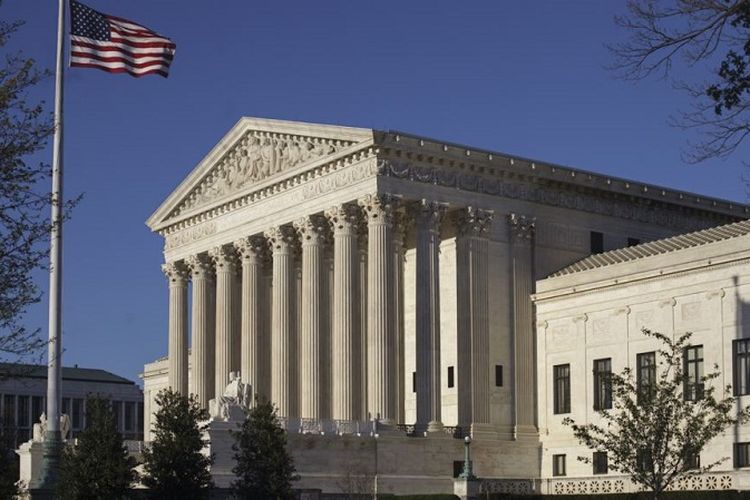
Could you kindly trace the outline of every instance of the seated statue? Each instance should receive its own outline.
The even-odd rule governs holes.
[[[245,416],[245,412],[251,405],[252,389],[250,385],[243,383],[239,372],[230,372],[229,376],[230,382],[226,387],[222,395],[209,401],[209,412],[212,418],[219,420],[244,420]]]
[[[48,425],[47,421],[46,412],[42,412],[39,422],[33,425],[32,437],[33,441],[40,442],[45,440]],[[62,441],[67,440],[71,427],[71,422],[69,416],[64,413],[60,415],[60,423],[59,427]]]

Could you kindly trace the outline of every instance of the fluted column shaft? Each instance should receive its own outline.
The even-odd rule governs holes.
[[[406,219],[401,212],[396,212],[394,219],[392,254],[393,264],[393,296],[394,310],[393,314],[395,319],[394,328],[394,334],[396,350],[395,356],[397,368],[396,399],[396,418],[398,423],[405,423],[405,356],[404,321],[404,299],[403,276],[404,254],[404,236]]]
[[[169,281],[169,329],[168,352],[168,383],[172,389],[184,395],[188,395],[188,321],[187,298],[187,288],[188,272],[183,262],[174,262],[162,265],[162,269]]]
[[[322,354],[323,315],[326,314],[323,310],[324,258],[324,243],[327,223],[325,219],[319,216],[308,216],[294,223],[301,241],[302,262],[301,297],[300,311],[301,317],[300,341],[301,345],[300,368],[300,418],[317,419],[322,418],[321,408],[323,375]]]
[[[276,404],[280,417],[291,417],[294,406],[292,390],[294,385],[292,381],[292,370],[296,368],[296,362],[292,359],[293,335],[295,329],[292,316],[293,306],[295,272],[293,262],[294,245],[296,241],[294,229],[288,226],[281,226],[268,231],[266,235],[271,246],[273,263],[273,274],[271,336],[271,399]]]
[[[191,256],[187,261],[191,273],[192,281],[192,352],[191,356],[192,390],[202,408],[207,408],[209,400],[214,397],[215,381],[214,365],[215,351],[215,289],[213,265],[206,254]]]
[[[508,219],[511,236],[511,247],[513,308],[512,309],[513,319],[515,366],[516,433],[535,433],[535,404],[536,392],[528,388],[536,388],[534,370],[535,350],[533,330],[533,306],[530,296],[534,292],[533,245],[535,226],[534,219],[511,213]]]
[[[423,200],[415,208],[414,213],[416,224],[416,338],[417,349],[416,370],[417,405],[417,426],[421,429],[427,428],[431,433],[442,430],[441,413],[440,312],[439,285],[439,264],[440,222],[445,210],[443,206],[437,203]]]
[[[492,218],[492,212],[469,207],[457,214],[456,221],[457,237],[457,311],[458,323],[457,334],[458,360],[457,364],[458,416],[459,425],[466,428],[471,424],[490,424],[489,311],[489,294],[488,261],[489,243],[487,235]]]
[[[263,353],[261,336],[262,316],[263,270],[264,253],[267,248],[267,241],[261,236],[252,236],[235,242],[235,247],[240,255],[242,266],[241,321],[241,353],[240,368],[242,380],[250,384],[254,393],[258,396],[260,383],[262,376]]]
[[[233,247],[229,246],[221,246],[213,249],[210,253],[216,268],[216,320],[215,365],[215,395],[221,395],[229,382],[229,373],[239,368],[235,363],[234,345],[239,344],[236,340],[238,333],[236,317],[237,299],[236,286],[237,262]]]
[[[359,329],[356,324],[359,317],[357,310],[360,306],[359,299],[357,274],[358,262],[357,212],[355,207],[345,205],[333,208],[326,213],[332,225],[334,241],[334,274],[332,344],[332,417],[339,420],[354,420],[359,418],[360,410],[360,401],[358,397],[361,383],[360,368]]]
[[[367,412],[371,418],[376,418],[386,424],[393,424],[397,419],[397,377],[394,302],[394,283],[392,250],[393,242],[393,212],[395,201],[391,196],[370,195],[359,201],[367,217],[368,228],[367,329]]]

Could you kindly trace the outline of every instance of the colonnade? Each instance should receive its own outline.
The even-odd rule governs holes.
[[[416,356],[417,430],[441,431],[440,296],[439,250],[442,224],[451,217],[456,226],[457,278],[459,425],[490,424],[489,367],[488,231],[493,213],[472,207],[454,208],[431,200],[405,201],[390,195],[370,195],[237,240],[162,267],[169,280],[169,343],[168,360],[169,386],[184,394],[188,393],[188,337],[191,333],[191,390],[203,407],[227,385],[229,372],[238,371],[258,395],[272,399],[282,417],[311,423],[333,421],[343,433],[355,421],[375,419],[384,424],[404,423],[404,256],[407,228],[413,228],[416,262]],[[192,282],[191,332],[188,328],[188,284]]]

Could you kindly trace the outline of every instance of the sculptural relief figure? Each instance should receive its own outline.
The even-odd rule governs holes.
[[[239,372],[230,372],[229,376],[230,382],[226,387],[222,395],[217,398],[213,399],[209,402],[209,412],[212,418],[220,420],[241,420],[245,418],[245,411],[250,408],[252,401],[252,389],[250,385],[243,383]]]

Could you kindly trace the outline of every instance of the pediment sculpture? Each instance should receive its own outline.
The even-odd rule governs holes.
[[[250,384],[242,383],[240,372],[230,372],[229,376],[230,382],[226,387],[222,395],[209,401],[209,415],[215,420],[231,421],[238,420],[244,420],[246,411],[252,406],[252,388]]]
[[[253,131],[246,133],[192,192],[186,198],[175,211],[173,216],[185,211],[208,203],[231,193],[236,192],[250,184],[267,178],[300,165],[336,153],[354,143],[350,141]]]

